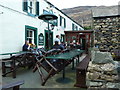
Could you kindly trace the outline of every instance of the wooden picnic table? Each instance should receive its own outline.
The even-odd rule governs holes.
[[[63,77],[62,81],[64,79],[65,81],[65,67],[71,63],[72,61],[73,63],[72,67],[74,67],[74,58],[77,57],[78,57],[77,63],[78,61],[79,63],[79,56],[85,51],[83,50],[78,49],[70,50],[66,49],[62,50],[52,50],[54,49],[50,50],[44,53],[46,54],[41,56],[42,57],[36,56],[35,56],[37,61],[35,66],[33,70],[33,72],[39,71],[37,72],[39,73],[41,80],[41,85],[44,86],[47,80],[54,75],[58,73],[62,70],[63,70]],[[43,69],[48,73],[48,75],[44,74]]]
[[[3,76],[6,76],[7,74],[12,72],[13,76],[13,78],[16,78],[16,69],[19,67],[25,67],[28,63],[29,62],[28,57],[29,57],[35,53],[32,53],[28,51],[18,51],[20,52],[8,53],[0,54],[1,56],[5,56],[6,55],[10,57],[4,58],[2,60],[2,72]],[[9,62],[10,63],[9,66],[5,64]],[[10,70],[8,71],[5,69],[10,68]]]
[[[26,53],[28,51],[18,51],[18,52],[6,53],[0,54],[1,55],[8,55],[12,56],[13,54],[17,54]]]
[[[81,55],[84,51],[85,50],[76,49],[63,53],[57,54],[55,55],[47,56],[46,59],[55,59],[62,60],[63,64],[63,79],[65,79],[65,61],[68,61],[72,59],[73,63],[73,68],[74,66],[74,57],[78,57],[78,61],[76,62],[79,62],[79,55]]]

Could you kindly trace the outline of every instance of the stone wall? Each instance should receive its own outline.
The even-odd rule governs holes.
[[[120,82],[119,80],[117,68],[118,68],[118,62],[114,61],[113,60],[111,54],[108,52],[92,51],[91,52],[91,61],[89,63],[87,71],[88,71],[86,76],[87,86],[90,88],[88,89],[93,88],[117,88],[115,89],[120,88]]]
[[[99,49],[106,49],[110,51],[114,50],[112,49],[116,49],[120,48],[120,16],[110,16],[112,17],[108,16],[110,17],[94,17],[93,24],[95,32],[95,45],[99,47]]]

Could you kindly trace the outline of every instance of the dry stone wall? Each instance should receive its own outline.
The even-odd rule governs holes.
[[[95,33],[95,45],[98,46],[99,49],[106,49],[110,51],[113,51],[113,49],[117,49],[120,48],[120,16],[114,16],[112,17],[100,17],[94,18],[93,22]]]
[[[88,71],[86,76],[87,84],[88,87],[91,88],[120,88],[119,85],[120,87],[120,84],[118,74],[117,67],[118,63],[114,61],[113,60],[111,54],[108,52],[92,51],[91,56],[91,61],[89,63],[87,71]]]

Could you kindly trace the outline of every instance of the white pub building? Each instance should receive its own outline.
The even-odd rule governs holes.
[[[51,46],[54,44],[54,37],[55,39],[56,35],[60,35],[61,39],[61,41],[64,41],[64,31],[75,30],[84,30],[82,26],[77,23],[69,17],[56,7],[52,4],[46,0],[0,0],[0,54],[8,53],[12,53],[22,51],[22,47],[27,39],[30,43],[34,43],[35,44],[37,48],[42,48],[40,47],[47,48],[49,43],[50,47]],[[45,13],[50,13],[55,15],[59,18],[56,20],[50,21],[49,28],[50,30],[48,30],[48,22],[43,20],[41,20],[37,17],[40,16],[42,14],[47,14]],[[48,44],[48,39],[50,39],[50,41]],[[48,31],[49,31],[49,35],[48,36]]]

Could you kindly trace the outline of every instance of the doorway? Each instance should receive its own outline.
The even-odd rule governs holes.
[[[85,50],[86,48],[86,39],[82,38],[82,50]]]
[[[52,48],[53,44],[53,32],[51,30],[49,33],[49,37],[48,34],[48,30],[45,30],[45,46],[44,46],[46,50],[48,50]],[[48,42],[49,39],[49,44]]]

